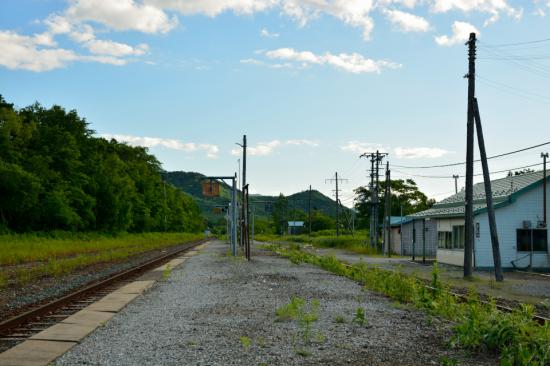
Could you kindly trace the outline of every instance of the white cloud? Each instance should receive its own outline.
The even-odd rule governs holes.
[[[230,11],[236,14],[251,14],[278,8],[282,14],[296,20],[302,27],[310,21],[324,14],[337,18],[348,25],[362,29],[364,39],[369,39],[374,25],[369,13],[374,9],[373,0],[146,0],[146,4],[153,5],[159,8],[174,10],[186,15],[202,14],[213,17],[225,12]]]
[[[341,150],[351,152],[357,154],[362,154],[366,152],[371,152],[378,151],[382,153],[387,153],[389,149],[380,144],[366,142],[362,142],[355,140],[351,140],[346,145],[340,146]]]
[[[276,139],[271,141],[265,142],[261,142],[255,145],[247,147],[247,154],[253,156],[263,156],[270,155],[275,152],[275,150],[284,146],[297,146],[318,147],[320,142],[306,139],[293,139],[282,141]],[[231,150],[231,154],[235,156],[240,156],[242,152],[242,148],[235,148]]]
[[[108,40],[100,40],[94,39],[84,43],[84,45],[91,53],[96,54],[105,55],[109,55],[117,57],[130,56],[138,56],[143,55],[148,52],[149,47],[145,44],[141,44],[135,47],[129,45]]]
[[[278,33],[273,33],[266,29],[267,28],[262,28],[260,32],[260,35],[265,38],[277,38],[281,35]]]
[[[72,51],[60,48],[44,48],[40,47],[43,42],[35,37],[20,35],[14,32],[8,31],[0,31],[0,65],[7,67],[9,69],[20,69],[38,72],[50,70],[63,67],[71,62],[79,59],[79,56]]]
[[[469,39],[469,36],[472,32],[479,36],[479,32],[474,26],[470,24],[465,22],[455,21],[452,26],[452,30],[453,34],[451,36],[443,35],[435,37],[435,40],[438,45],[445,46],[451,46],[460,43],[462,43]]]
[[[355,73],[380,73],[385,68],[395,69],[401,67],[401,65],[390,61],[382,60],[375,60],[363,57],[362,55],[356,53],[348,54],[342,53],[334,55],[328,52],[322,55],[318,55],[308,51],[297,51],[291,48],[282,48],[268,51],[264,54],[271,59],[277,59],[301,63],[304,67],[312,64],[319,65],[329,65],[348,72]]]
[[[208,158],[218,158],[219,149],[217,145],[198,143],[188,142],[184,142],[180,140],[151,137],[144,137],[128,135],[108,134],[99,135],[106,139],[114,139],[120,142],[126,143],[132,146],[140,146],[149,148],[156,147],[163,147],[169,149],[187,152],[196,152],[201,151],[205,153]]]
[[[317,147],[319,146],[319,142],[317,141],[310,140],[306,139],[296,139],[294,140],[287,140],[286,143],[288,145],[302,146]]]
[[[498,20],[502,12],[516,19],[521,19],[524,10],[521,8],[516,9],[509,5],[507,0],[433,0],[432,10],[437,13],[443,13],[455,10],[466,12],[473,12],[473,11],[491,14],[490,18],[486,20],[484,27]]]
[[[62,34],[69,33],[73,26],[70,21],[66,18],[62,16],[55,14],[51,14],[44,22],[48,28],[50,33],[55,34]]]
[[[397,147],[393,150],[398,159],[399,158],[413,159],[414,158],[438,158],[443,156],[449,154],[449,151],[442,149],[438,148],[420,147],[409,148],[401,147]]]
[[[428,21],[422,17],[409,13],[397,10],[386,10],[388,9],[382,11],[390,21],[398,27],[401,31],[406,32],[426,32],[430,30],[430,25]]]
[[[114,1],[104,0],[70,0],[71,4],[69,8],[65,11],[65,17],[72,22],[80,22],[91,21],[99,23],[118,31],[129,30],[134,30],[146,33],[165,33],[177,26],[178,20],[176,16],[170,17],[161,9],[152,5],[142,4],[132,0],[118,0]]]

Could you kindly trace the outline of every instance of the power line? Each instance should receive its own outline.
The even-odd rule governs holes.
[[[452,179],[455,177],[451,176],[447,176],[425,175],[418,175],[400,171],[395,169],[393,169],[393,171],[404,175],[415,177],[425,178],[436,179]],[[538,163],[536,164],[528,165],[520,167],[512,168],[496,171],[490,172],[490,174],[494,174],[512,171],[513,170],[518,170],[542,165],[542,163]],[[474,176],[481,176],[484,174],[480,173],[478,174],[474,174]],[[460,174],[459,178],[464,178],[465,176]]]
[[[499,44],[487,44],[483,43],[488,47],[509,47],[523,45],[534,44],[538,43],[549,42],[550,40],[550,38],[547,38],[543,39],[530,41],[520,42],[511,43]]]
[[[412,166],[392,165],[392,167],[404,168],[409,169],[424,169],[439,168],[457,166],[466,164],[466,162],[460,162],[456,163],[444,164],[439,165],[425,166]],[[486,159],[492,159],[510,155],[529,150],[550,144],[550,140],[549,142],[545,142],[540,144],[531,146],[513,151],[492,156],[491,156]],[[481,160],[479,159],[473,161],[478,162]]]

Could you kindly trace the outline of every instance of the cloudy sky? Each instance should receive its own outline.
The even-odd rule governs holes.
[[[393,177],[413,177],[430,196],[440,199],[454,192],[454,180],[445,177],[464,173],[464,166],[433,169],[412,169],[397,167],[435,165],[464,161],[465,144],[466,86],[467,57],[464,42],[472,30],[479,35],[477,92],[490,156],[550,140],[550,93],[547,88],[550,75],[550,0],[207,0],[1,0],[0,5],[0,94],[21,108],[36,101],[46,105],[58,104],[78,111],[99,135],[149,147],[166,169],[228,175],[237,170],[238,148],[235,144],[246,132],[249,142],[249,180],[253,192],[269,194],[296,192],[310,185],[330,195],[332,187],[324,182],[337,172],[349,181],[342,184],[344,205],[352,202],[352,189],[367,182],[368,162],[358,155],[378,149],[389,154]],[[491,160],[490,170],[498,171],[539,163],[540,148],[509,157]]]

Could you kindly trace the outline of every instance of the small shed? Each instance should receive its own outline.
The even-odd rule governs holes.
[[[402,241],[401,232],[401,227],[411,221],[413,220],[409,217],[403,216],[405,217],[397,216],[391,216],[390,219],[391,234],[390,239],[390,248],[393,253],[403,255],[402,250],[401,239]]]
[[[303,233],[304,228],[305,224],[304,221],[288,221],[288,234],[291,235],[297,235]]]

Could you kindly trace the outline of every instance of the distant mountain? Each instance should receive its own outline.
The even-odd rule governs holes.
[[[205,175],[194,172],[175,171],[177,172],[163,172],[164,179],[171,184],[194,197],[199,205],[204,216],[211,222],[217,222],[223,219],[223,215],[214,213],[214,207],[225,207],[230,201],[231,187],[227,184],[221,184],[221,196],[216,198],[206,198],[202,196],[202,182],[206,179]],[[278,196],[256,195],[250,195],[249,199],[251,207],[257,215],[267,217],[271,215],[271,210],[273,203],[277,200]],[[312,190],[311,197],[311,206],[312,210],[319,210],[332,217],[335,217],[335,201],[316,190]],[[309,191],[303,191],[287,196],[289,209],[300,209],[307,212],[309,195]]]

